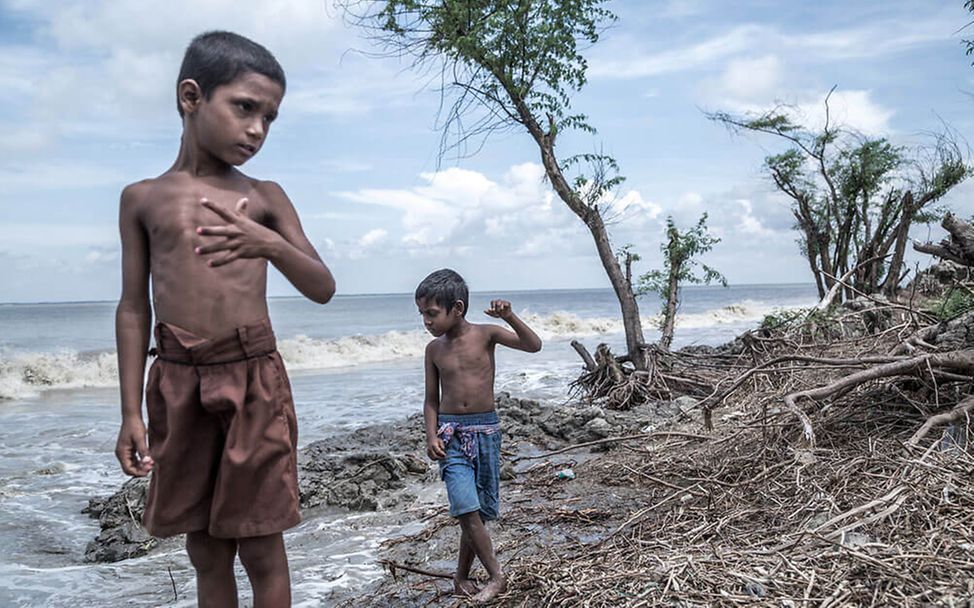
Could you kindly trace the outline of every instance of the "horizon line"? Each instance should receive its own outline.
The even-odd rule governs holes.
[[[566,291],[612,291],[612,287],[559,287],[557,288],[528,289],[472,290],[470,294],[499,293],[520,293]],[[118,302],[115,298],[101,300],[70,300],[6,301],[0,302],[0,306],[49,305],[72,304],[100,304]],[[334,298],[348,298],[370,296],[393,296],[412,295],[412,292],[364,292],[360,293],[335,294]],[[724,288],[737,287],[743,287],[815,285],[815,282],[748,283],[729,284]],[[305,299],[303,295],[295,294],[293,295],[275,295],[267,296],[266,300],[300,300]],[[684,285],[682,289],[695,289],[720,288],[720,285]]]

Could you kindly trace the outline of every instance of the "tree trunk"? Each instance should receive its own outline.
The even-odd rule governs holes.
[[[573,339],[570,343],[572,347],[579,355],[583,361],[587,371],[592,371],[596,369],[596,364],[594,360],[583,344],[578,341]]]
[[[585,223],[593,237],[602,264],[620,304],[625,332],[628,355],[636,370],[644,371],[648,369],[648,361],[637,301],[632,289],[612,249],[604,221],[597,208],[587,205],[571,187],[563,174],[554,152],[554,128],[546,132],[539,124],[523,99],[509,84],[503,74],[495,72],[495,76],[504,86],[518,113],[519,118],[539,146],[543,167],[554,190],[565,204]]]
[[[627,250],[625,253],[625,279],[628,286],[631,291],[632,288],[632,270],[633,254]]]
[[[805,255],[816,283],[819,300],[825,297],[827,291],[823,282],[823,278],[817,262],[818,252],[818,240],[814,230],[814,226],[810,225],[799,210],[792,209],[793,213],[797,221],[805,236]]]
[[[829,289],[835,284],[835,277],[837,274],[832,264],[829,250],[830,238],[828,234],[820,232],[816,227],[816,243],[819,248],[819,258],[821,265],[821,270],[823,275],[825,287]]]
[[[898,287],[901,270],[905,257],[906,247],[909,237],[909,231],[912,224],[912,218],[914,213],[912,193],[908,191],[903,197],[901,207],[901,215],[896,234],[894,251],[881,289],[891,301],[894,297]]]
[[[974,264],[974,226],[962,220],[958,219],[955,215],[948,213],[942,221],[942,226],[951,234],[951,241],[955,246],[963,259],[967,260],[966,265],[970,266]]]
[[[645,371],[648,366],[645,350],[645,344],[638,307],[635,296],[620,267],[612,249],[602,216],[594,212],[589,214],[589,219],[585,222],[591,233],[604,268],[609,278],[620,304],[626,336],[627,350],[634,367],[638,370]]]
[[[948,232],[950,236],[942,241],[939,245],[915,243],[913,249],[927,253],[967,266],[974,266],[974,226],[957,218],[952,214],[948,213],[943,219],[941,224]]]
[[[660,341],[660,347],[665,350],[669,350],[673,339],[675,320],[675,316],[678,303],[678,279],[682,264],[671,260],[667,298],[663,321],[661,329],[662,333]]]

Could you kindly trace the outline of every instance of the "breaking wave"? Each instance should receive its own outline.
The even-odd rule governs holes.
[[[114,351],[82,352],[65,350],[51,353],[0,353],[0,399],[13,399],[34,396],[46,390],[117,386],[117,363]],[[430,336],[423,330],[391,331],[376,335],[357,335],[331,339],[318,339],[301,335],[279,340],[278,347],[289,369],[296,370],[330,369],[378,362],[421,357]],[[622,319],[582,317],[569,312],[556,312],[547,315],[525,314],[524,319],[545,341],[590,336],[623,333]],[[677,328],[698,329],[723,325],[739,324],[743,327],[777,308],[761,302],[745,301],[733,305],[698,313],[677,314]],[[644,317],[643,322],[648,331],[655,327],[659,317]]]

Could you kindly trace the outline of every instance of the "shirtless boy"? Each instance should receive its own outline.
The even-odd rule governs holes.
[[[477,602],[489,601],[506,590],[506,578],[494,554],[490,537],[483,522],[497,518],[499,513],[499,467],[501,436],[494,400],[495,346],[499,344],[528,352],[538,352],[542,346],[541,340],[512,310],[509,301],[494,299],[485,314],[505,320],[514,332],[494,324],[473,324],[464,319],[468,308],[468,288],[460,275],[448,268],[431,273],[416,289],[415,298],[426,328],[436,338],[427,345],[425,353],[425,387],[424,416],[428,455],[439,462],[441,477],[446,483],[451,515],[459,520],[461,534],[457,568],[453,578],[456,594],[470,596]],[[491,578],[483,589],[478,589],[469,576],[474,557],[480,560]]]
[[[270,326],[265,294],[268,260],[304,295],[317,303],[326,303],[336,291],[333,276],[304,234],[294,207],[278,184],[245,176],[237,168],[260,151],[286,90],[283,69],[265,48],[237,34],[210,31],[195,38],[186,51],[177,83],[177,108],[182,120],[181,146],[174,164],[164,174],[129,185],[122,191],[119,222],[122,246],[122,292],[115,317],[121,391],[122,423],[115,452],[125,473],[141,477],[152,471],[143,523],[152,535],[166,537],[186,532],[186,548],[197,575],[198,606],[236,607],[238,598],[232,565],[238,553],[252,585],[255,608],[290,606],[290,581],[282,531],[299,523],[296,463],[297,430],[290,387]],[[154,359],[145,387],[148,433],[141,414],[142,388],[153,310],[156,318]]]

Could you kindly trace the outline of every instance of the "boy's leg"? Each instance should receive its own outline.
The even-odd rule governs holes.
[[[463,595],[472,596],[479,592],[479,588],[475,584],[470,578],[470,572],[475,556],[469,537],[463,526],[461,526],[460,545],[456,572],[454,576],[454,590],[457,595]]]
[[[492,543],[487,530],[480,516],[479,511],[468,513],[459,516],[462,532],[467,535],[470,546],[489,574],[490,579],[485,587],[474,597],[474,601],[487,601],[506,591],[506,578],[502,572],[500,565],[494,554]]]
[[[237,541],[230,539],[221,539],[210,536],[206,531],[195,531],[186,534],[186,548],[192,564],[196,570],[198,601],[199,608],[237,608],[237,592],[233,570],[233,564],[237,549]]]
[[[251,582],[254,598],[254,608],[284,608],[291,605],[291,593],[288,563],[282,533],[276,533],[264,536],[238,539],[240,558]]]

